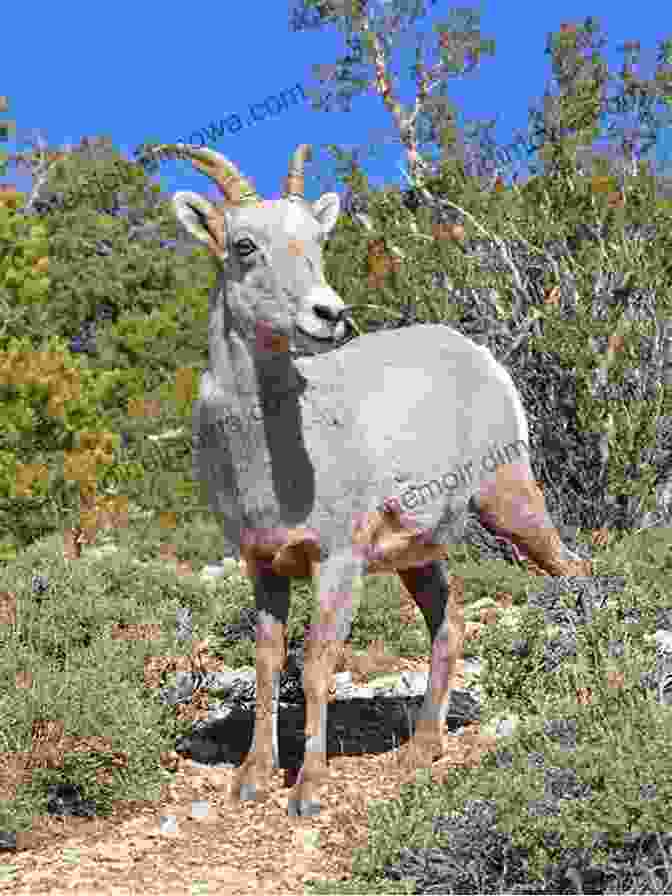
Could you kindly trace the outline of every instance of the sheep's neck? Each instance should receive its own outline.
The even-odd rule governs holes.
[[[227,395],[230,412],[225,427],[238,488],[239,499],[243,508],[245,521],[248,527],[269,528],[276,525],[279,519],[279,508],[274,486],[272,460],[268,442],[266,418],[272,417],[275,425],[279,416],[287,418],[287,426],[296,427],[296,417],[291,410],[303,385],[288,355],[262,361],[252,356],[246,344],[232,334],[226,349],[228,357]]]

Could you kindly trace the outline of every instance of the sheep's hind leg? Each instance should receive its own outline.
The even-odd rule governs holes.
[[[523,464],[506,464],[496,468],[496,480],[488,483],[473,497],[483,524],[493,532],[505,535],[546,572],[554,576],[591,576],[592,564],[570,550],[563,542],[547,510],[543,493],[537,486],[528,467]]]
[[[429,679],[424,700],[407,753],[407,762],[416,767],[429,767],[443,752],[444,729],[451,691],[455,684],[458,660],[462,653],[465,628],[463,601],[463,581],[455,577],[448,578],[439,562],[435,561],[423,566],[398,571],[399,577],[421,610],[429,631],[432,644]]]

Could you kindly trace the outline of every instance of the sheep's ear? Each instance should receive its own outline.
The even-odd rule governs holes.
[[[312,212],[319,222],[321,230],[321,239],[325,240],[333,229],[337,221],[340,211],[340,198],[338,194],[334,193],[326,193],[312,204]]]
[[[196,193],[189,191],[181,191],[174,194],[172,201],[173,209],[177,218],[190,235],[210,247],[212,241],[217,242],[217,235],[212,229],[211,223],[217,211],[210,201]]]

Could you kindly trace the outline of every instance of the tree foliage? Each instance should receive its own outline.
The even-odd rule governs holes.
[[[121,429],[143,437],[142,409],[149,396],[159,400],[165,418],[183,423],[189,416],[194,380],[207,365],[208,293],[214,279],[211,260],[180,233],[166,200],[138,165],[123,158],[105,137],[66,151],[47,149],[44,144],[14,160],[30,166],[35,174],[33,192],[0,210],[0,300],[5,310],[0,346],[9,376],[3,380],[3,431],[0,440],[3,462],[0,477],[2,528],[12,534],[6,549],[63,526],[77,496],[86,500],[97,491],[97,480],[117,461]],[[79,382],[75,393],[62,382],[68,370]],[[132,467],[116,465],[117,481],[124,482]],[[33,494],[25,483],[26,476],[36,483]],[[68,471],[79,471],[68,485]]]
[[[417,86],[416,103],[405,109],[395,96],[390,66],[403,32],[427,11],[424,2],[386,2],[375,19],[374,3],[302,0],[303,13],[294,17],[295,29],[341,25],[349,51],[337,65],[316,70],[327,87],[316,107],[326,109],[371,89],[382,99],[406,154],[408,187],[370,191],[362,163],[365,153],[330,147],[346,186],[345,209],[325,253],[327,279],[354,305],[361,331],[425,321],[451,323],[492,350],[513,371],[529,415],[535,472],[544,485],[551,510],[568,522],[591,527],[639,525],[649,511],[654,487],[670,479],[672,454],[660,425],[671,416],[672,342],[670,331],[670,199],[665,184],[639,157],[670,115],[670,41],[661,43],[657,73],[648,79],[632,74],[638,48],[629,44],[617,94],[610,94],[614,80],[598,52],[604,44],[595,21],[563,25],[547,44],[555,82],[530,116],[529,147],[541,164],[526,184],[508,183],[484,135],[490,124],[457,128],[457,111],[448,99],[448,80],[475,71],[483,55],[494,53],[494,41],[481,37],[477,15],[461,8],[437,25],[437,57],[425,59],[419,38],[411,74]],[[65,454],[75,452],[90,473],[90,454],[108,465],[116,462],[119,430],[142,432],[142,408],[153,402],[173,405],[172,420],[187,423],[196,375],[207,366],[208,291],[215,275],[206,253],[181,232],[157,187],[148,183],[141,148],[134,163],[118,154],[107,137],[70,148],[50,150],[43,141],[12,160],[29,165],[35,176],[31,195],[0,207],[0,349],[27,381],[4,384],[8,427],[0,438],[3,527],[21,541],[40,528],[63,526],[58,516],[72,505],[64,479]],[[21,463],[42,485],[33,498],[11,491]],[[33,374],[15,360],[33,352]],[[76,371],[84,390],[79,398],[71,394]],[[46,487],[41,463],[59,487]],[[54,420],[50,408],[66,408],[66,417]],[[596,137],[607,135],[606,145],[595,148]]]
[[[450,26],[436,25],[443,55],[438,69],[417,59],[417,98],[413,108],[403,109],[396,99],[388,66],[394,39],[388,28],[391,15],[400,29],[403,3],[385,4],[385,15],[375,19],[371,4],[352,7],[304,0],[303,7],[318,9],[321,25],[341,23],[351,48],[361,39],[361,66],[369,65],[369,81],[390,113],[407,158],[408,189],[370,190],[361,163],[363,152],[330,147],[347,190],[345,206],[349,214],[336,228],[326,253],[327,276],[337,290],[356,306],[361,330],[404,325],[415,320],[450,323],[487,346],[512,369],[530,417],[533,462],[552,509],[568,522],[590,528],[636,526],[650,520],[657,487],[672,479],[670,416],[672,409],[672,343],[669,254],[670,213],[667,183],[640,159],[669,120],[672,78],[669,67],[670,41],[661,41],[654,77],[634,77],[632,69],[640,48],[631,42],[623,48],[627,61],[615,79],[599,52],[605,43],[598,22],[566,23],[546,43],[555,82],[545,90],[542,107],[530,112],[529,147],[540,163],[526,184],[507,184],[488,137],[473,141],[479,127],[460,135],[449,103],[430,103],[430,87],[469,70],[482,44],[475,17],[459,9]],[[351,72],[340,64],[318,69],[332,95],[353,93]],[[419,150],[424,136],[438,142],[439,162]],[[432,128],[423,132],[418,123],[429,106]],[[454,28],[458,12],[466,24]]]

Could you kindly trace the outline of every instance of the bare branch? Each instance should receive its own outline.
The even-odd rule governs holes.
[[[14,163],[18,167],[24,166],[30,168],[33,181],[29,198],[20,213],[26,215],[33,214],[35,202],[40,191],[48,179],[48,170],[55,160],[56,154],[48,150],[48,141],[41,131],[35,129],[30,136],[21,142],[31,147],[29,151],[10,155],[7,160]]]

